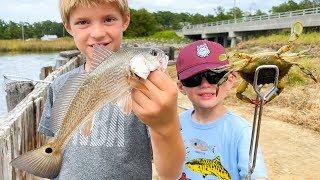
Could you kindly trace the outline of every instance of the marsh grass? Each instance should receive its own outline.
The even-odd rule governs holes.
[[[262,36],[258,38],[251,39],[249,42],[253,44],[259,43],[261,46],[261,44],[280,43],[285,43],[288,41],[289,35],[290,34],[273,34],[275,35],[266,36]],[[310,44],[318,44],[319,42],[319,37],[320,33],[318,32],[311,32],[313,33],[302,34],[299,38],[295,43],[299,43]]]
[[[5,52],[3,53],[10,52],[16,53],[23,52],[54,52],[61,51],[77,49],[72,38],[60,38],[55,40],[49,41],[43,41],[36,39],[31,39],[26,41],[18,40],[0,40],[0,52]],[[185,44],[191,41],[189,39],[178,37],[174,31],[162,31],[156,33],[153,35],[148,37],[134,38],[125,38],[124,42],[125,41],[133,43],[135,42],[140,43],[146,43],[150,42],[158,44]]]
[[[49,41],[43,41],[35,39],[31,39],[27,41],[17,40],[0,40],[0,52],[49,52],[60,51],[76,49],[76,47],[73,41],[73,39],[69,38],[58,38],[60,39]]]
[[[150,42],[166,44],[183,44],[191,42],[191,41],[185,38],[180,37],[173,31],[160,31],[148,37],[130,38],[126,38],[127,41],[135,41],[146,42]]]

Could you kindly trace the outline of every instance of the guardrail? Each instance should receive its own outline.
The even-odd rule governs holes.
[[[178,32],[182,32],[185,30],[193,29],[197,29],[206,27],[210,27],[214,26],[230,24],[247,22],[258,21],[264,20],[275,19],[290,17],[300,16],[316,14],[320,14],[320,7],[316,7],[318,8],[313,8],[300,10],[292,11],[285,12],[272,14],[268,15],[256,16],[251,16],[234,19],[227,20],[214,22],[210,23],[198,24],[185,26],[180,30],[178,30]]]

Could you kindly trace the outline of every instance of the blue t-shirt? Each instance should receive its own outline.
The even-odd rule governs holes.
[[[248,122],[229,110],[219,119],[207,124],[198,124],[192,117],[193,108],[180,114],[181,131],[186,149],[186,154],[183,172],[181,179],[189,179],[194,180],[201,179],[244,179],[247,174],[248,164],[251,133],[251,127]],[[267,177],[262,153],[259,151],[257,157],[256,164],[252,178],[259,177]]]

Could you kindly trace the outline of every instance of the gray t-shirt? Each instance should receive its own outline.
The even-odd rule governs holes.
[[[62,165],[60,173],[56,179],[69,180],[73,179],[77,180],[83,179],[90,180],[100,179],[125,180],[143,180],[152,178],[151,154],[150,141],[148,134],[147,127],[133,114],[125,116],[117,106],[111,104],[107,104],[96,113],[93,122],[93,127],[90,134],[87,138],[80,133],[81,125],[79,128],[66,146],[64,152]],[[85,67],[81,66],[57,78],[50,87],[48,91],[48,95],[38,130],[48,136],[54,136],[56,132],[53,132],[50,121],[52,107],[56,96],[61,88],[69,77],[75,73],[82,73]]]

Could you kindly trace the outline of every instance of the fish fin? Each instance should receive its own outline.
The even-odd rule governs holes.
[[[80,132],[83,137],[87,139],[91,133],[94,125],[95,118],[95,114],[93,112],[95,111],[91,111],[84,119],[80,126]]]
[[[61,89],[58,94],[54,102],[52,112],[51,127],[55,135],[60,128],[63,121],[68,111],[70,105],[79,88],[84,81],[85,78],[87,74],[83,73],[81,74],[75,74],[68,78],[68,79],[65,84]]]
[[[60,172],[62,161],[61,149],[54,149],[52,148],[53,146],[49,144],[43,146],[37,149],[27,152],[11,161],[10,163],[13,167],[27,172],[36,176],[52,179],[58,176]]]
[[[118,99],[116,103],[117,103],[118,107],[119,106],[123,113],[127,115],[132,112],[132,102],[131,93],[129,92],[127,93],[123,96],[122,96]]]
[[[106,48],[105,46],[101,45],[97,45],[93,47],[93,61],[89,70],[89,73],[93,71],[95,69],[104,61],[113,54],[114,54],[114,52]]]
[[[220,156],[218,156],[214,158],[213,161],[214,162],[220,163],[221,165],[221,160]]]
[[[128,115],[132,110],[132,101],[131,92],[129,91],[130,92],[123,94],[125,95],[120,96],[120,98],[116,99],[116,103],[120,108],[124,114]],[[143,80],[140,79],[134,75],[129,78],[129,82],[130,86],[136,89],[141,90],[148,90],[148,89],[144,83]]]
[[[139,90],[147,90],[148,92],[148,89],[144,82],[143,83],[143,79],[140,79],[136,76],[134,75],[129,78],[129,83],[131,87]]]

